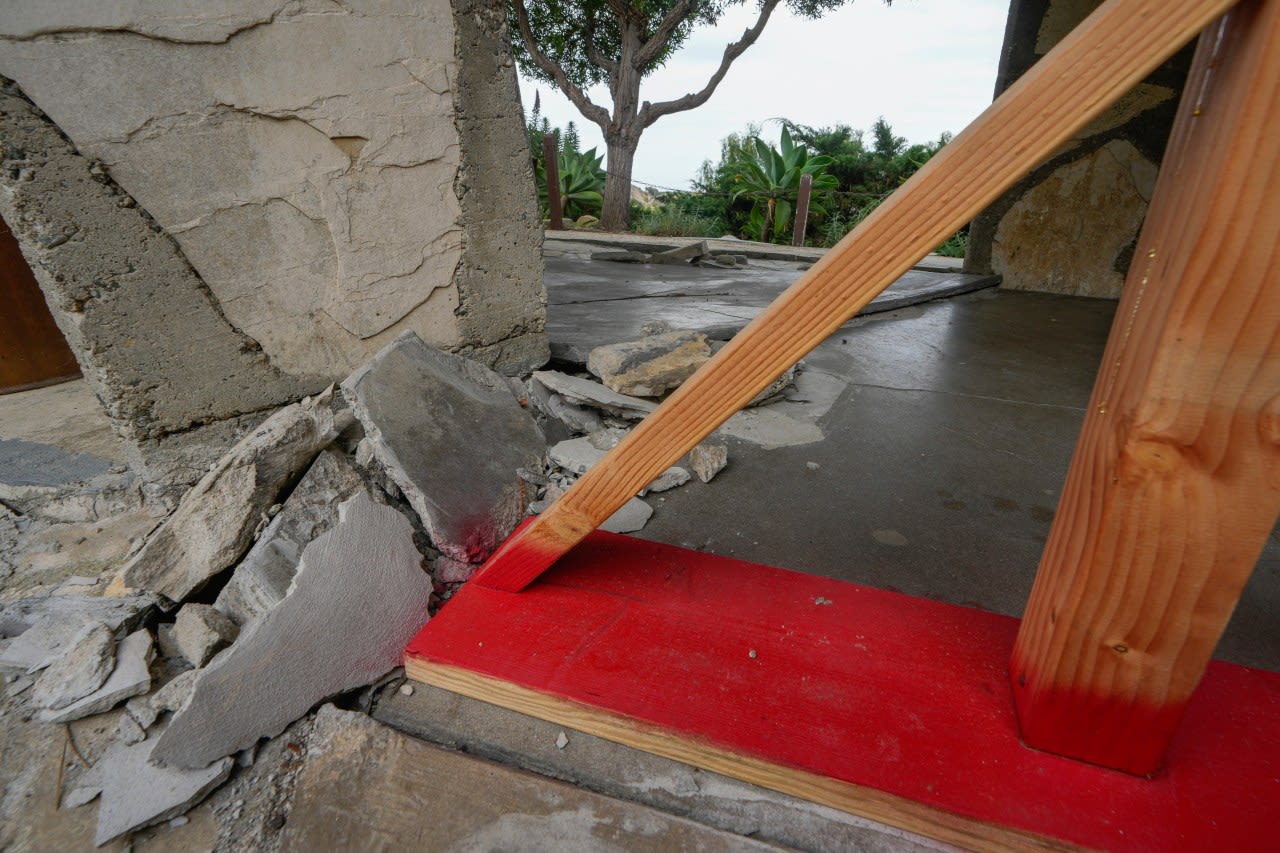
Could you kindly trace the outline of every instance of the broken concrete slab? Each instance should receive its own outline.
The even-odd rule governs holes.
[[[64,723],[106,711],[128,698],[146,693],[150,689],[151,677],[149,668],[153,652],[152,636],[145,628],[127,636],[119,643],[116,653],[116,664],[110,675],[99,689],[61,709],[41,711],[37,718],[44,722]]]
[[[516,851],[568,853],[627,851],[638,853],[685,850],[707,853],[754,852],[777,848],[666,813],[424,743],[360,714],[325,706],[318,711],[294,792],[293,807],[281,832],[281,850],[308,851],[367,845],[372,838],[384,849],[446,851]],[[423,791],[430,792],[430,820],[424,820],[420,804]]]
[[[824,440],[825,435],[817,424],[792,418],[774,407],[759,409],[745,409],[735,414],[716,431],[717,435],[745,441],[766,449],[772,449],[813,443]]]
[[[689,463],[694,473],[702,483],[708,483],[727,465],[728,457],[728,448],[722,444],[704,442],[694,447],[688,455]]]
[[[153,758],[176,767],[198,767],[253,745],[259,738],[275,735],[325,697],[372,682],[401,663],[404,646],[427,620],[432,584],[413,541],[413,525],[395,509],[375,502],[367,493],[359,493],[340,506],[338,524],[306,547],[291,591],[277,607],[245,629],[235,644],[199,673],[191,700],[159,738]]]
[[[174,626],[174,640],[182,657],[197,668],[204,666],[216,652],[234,641],[238,632],[238,627],[231,619],[210,605],[197,603],[187,603],[179,610]]]
[[[153,714],[157,715],[164,711],[177,712],[186,707],[190,700],[200,674],[199,670],[188,670],[177,675],[148,698],[147,703]]]
[[[149,697],[140,696],[130,698],[125,704],[125,712],[144,730],[149,729],[155,722],[159,715],[159,711],[153,707]]]
[[[336,436],[331,390],[280,410],[234,446],[184,497],[175,512],[153,535],[121,571],[108,591],[113,595],[136,589],[155,593],[171,603],[180,602],[215,575],[236,563],[251,543],[262,514],[276,501],[281,492],[292,484],[320,450]]]
[[[600,378],[604,385],[615,392],[632,396],[657,397],[678,386],[710,359],[711,348],[704,333],[696,330],[676,330],[647,336],[640,339],[597,347],[588,354],[587,367],[590,372]]]
[[[348,457],[331,449],[322,451],[235,570],[231,579],[219,594],[213,606],[240,626],[264,614],[281,601],[290,586],[304,546],[332,527],[337,522],[337,505],[365,487],[362,477]]]
[[[119,717],[116,730],[117,739],[126,745],[131,745],[139,743],[146,739],[146,730],[128,713],[122,713]]]
[[[199,769],[186,770],[156,765],[149,760],[154,746],[153,741],[144,741],[134,745],[121,744],[113,748],[101,759],[95,769],[101,792],[95,845],[100,846],[128,832],[170,819],[185,812],[226,780],[233,765],[232,759],[224,758]]]
[[[342,390],[364,428],[378,462],[386,469],[423,522],[436,548],[454,560],[481,563],[523,518],[527,504],[525,490],[515,471],[521,467],[536,468],[545,448],[544,438],[529,413],[522,409],[502,377],[477,362],[431,348],[413,333],[404,333],[342,384]]]
[[[640,531],[652,516],[654,511],[647,503],[639,498],[632,498],[621,507],[600,525],[601,530],[622,534]]]
[[[69,643],[66,652],[44,669],[34,686],[31,699],[40,707],[51,710],[61,709],[101,688],[115,665],[115,641],[111,631],[105,624],[90,622]]]
[[[594,261],[607,261],[612,262],[645,264],[650,262],[651,257],[650,253],[626,250],[593,251],[590,255],[590,259]]]
[[[639,420],[657,408],[657,404],[651,401],[620,394],[592,380],[572,376],[556,371],[534,371],[532,378],[569,400],[596,408],[616,416],[630,420]]]
[[[657,478],[642,492],[660,493],[683,485],[691,480],[691,473],[683,467],[672,466]]]
[[[705,240],[687,244],[676,248],[654,253],[665,258],[671,259],[688,261],[709,254],[709,245]]]
[[[25,598],[0,606],[0,634],[17,638],[0,654],[0,668],[20,669],[30,671],[43,668],[63,653],[69,640],[76,635],[82,622],[95,622],[104,624],[114,632],[131,630],[139,624],[156,603],[150,596],[116,598],[70,595],[51,595]]]
[[[560,442],[548,449],[547,454],[551,462],[566,471],[574,475],[579,475],[583,474],[597,463],[605,455],[606,451],[598,448],[592,444],[588,437],[580,437]]]

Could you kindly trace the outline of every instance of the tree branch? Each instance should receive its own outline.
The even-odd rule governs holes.
[[[680,0],[664,17],[652,35],[645,42],[633,61],[635,70],[640,70],[644,68],[656,58],[671,38],[676,28],[692,14],[697,4],[697,0]]]
[[[673,100],[651,104],[647,100],[640,111],[640,119],[644,128],[650,126],[662,116],[695,108],[706,102],[724,77],[733,61],[757,40],[779,0],[763,0],[757,20],[737,41],[726,47],[719,67],[702,90]]]
[[[589,61],[612,77],[617,71],[617,63],[604,55],[595,42],[595,7],[591,6],[585,15],[584,24],[584,45],[585,53]]]
[[[530,25],[524,0],[513,0],[520,32],[526,51],[542,71],[548,74],[584,116],[603,128],[609,124],[610,116],[606,110],[592,102],[580,88],[570,80],[562,68],[545,54],[538,46]]]

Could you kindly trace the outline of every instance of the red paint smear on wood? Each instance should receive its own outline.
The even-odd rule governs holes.
[[[537,521],[538,516],[531,516],[523,521],[498,549],[488,559],[473,579],[472,583],[508,592],[520,592],[563,555],[564,549],[550,545],[527,534],[527,530]]]
[[[1274,812],[1280,804],[1280,675],[1214,662],[1189,705],[1163,770],[1150,780],[1025,748],[1019,741],[1007,668],[1019,621],[1013,618],[604,533],[594,533],[524,593],[514,594],[469,583],[408,647],[407,656],[464,668],[780,764],[867,786],[972,818],[1107,850],[1275,850]]]

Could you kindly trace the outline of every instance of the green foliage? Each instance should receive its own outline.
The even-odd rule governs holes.
[[[965,256],[968,245],[968,237],[967,230],[961,230],[935,249],[935,253],[946,257],[961,258]]]
[[[795,144],[786,126],[781,131],[780,150],[755,137],[749,150],[744,145],[730,165],[734,173],[734,190],[731,199],[746,198],[754,202],[744,230],[754,240],[788,242],[793,207],[804,175],[811,175],[813,192],[810,202],[810,215],[822,216],[825,212],[821,200],[823,192],[834,190],[838,185],[838,180],[826,170],[833,160],[825,155],[811,156],[804,146]]]
[[[643,234],[659,236],[716,237],[726,234],[728,230],[722,215],[723,205],[709,204],[707,197],[691,193],[672,192],[658,195],[659,207],[655,210],[640,210],[633,213],[634,231]]]
[[[576,220],[585,215],[598,217],[602,206],[602,191],[606,176],[602,164],[604,158],[593,148],[585,152],[560,150],[557,161],[562,209],[562,215],[566,218]],[[545,217],[549,211],[544,164],[539,160],[536,170],[540,206]]]

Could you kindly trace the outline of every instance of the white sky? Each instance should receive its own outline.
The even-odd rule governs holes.
[[[687,189],[703,160],[718,161],[721,139],[751,123],[781,117],[816,128],[841,123],[866,131],[880,114],[911,143],[930,141],[946,130],[956,134],[991,103],[1009,0],[897,0],[890,8],[879,0],[856,0],[816,21],[797,18],[781,7],[775,11],[759,40],[737,59],[709,101],[694,110],[661,118],[642,135],[633,170],[633,183]],[[641,84],[641,100],[667,100],[701,88],[716,68],[724,48],[754,20],[755,1],[748,0],[744,6],[732,8],[715,28],[696,31],[678,54]],[[520,86],[526,110],[531,109],[535,90],[541,93],[542,114],[561,127],[574,120],[585,148],[605,149],[598,127],[584,119],[554,85],[521,78]],[[609,109],[607,90],[603,85],[589,92],[595,102]],[[780,127],[766,122],[762,135],[775,142]]]

